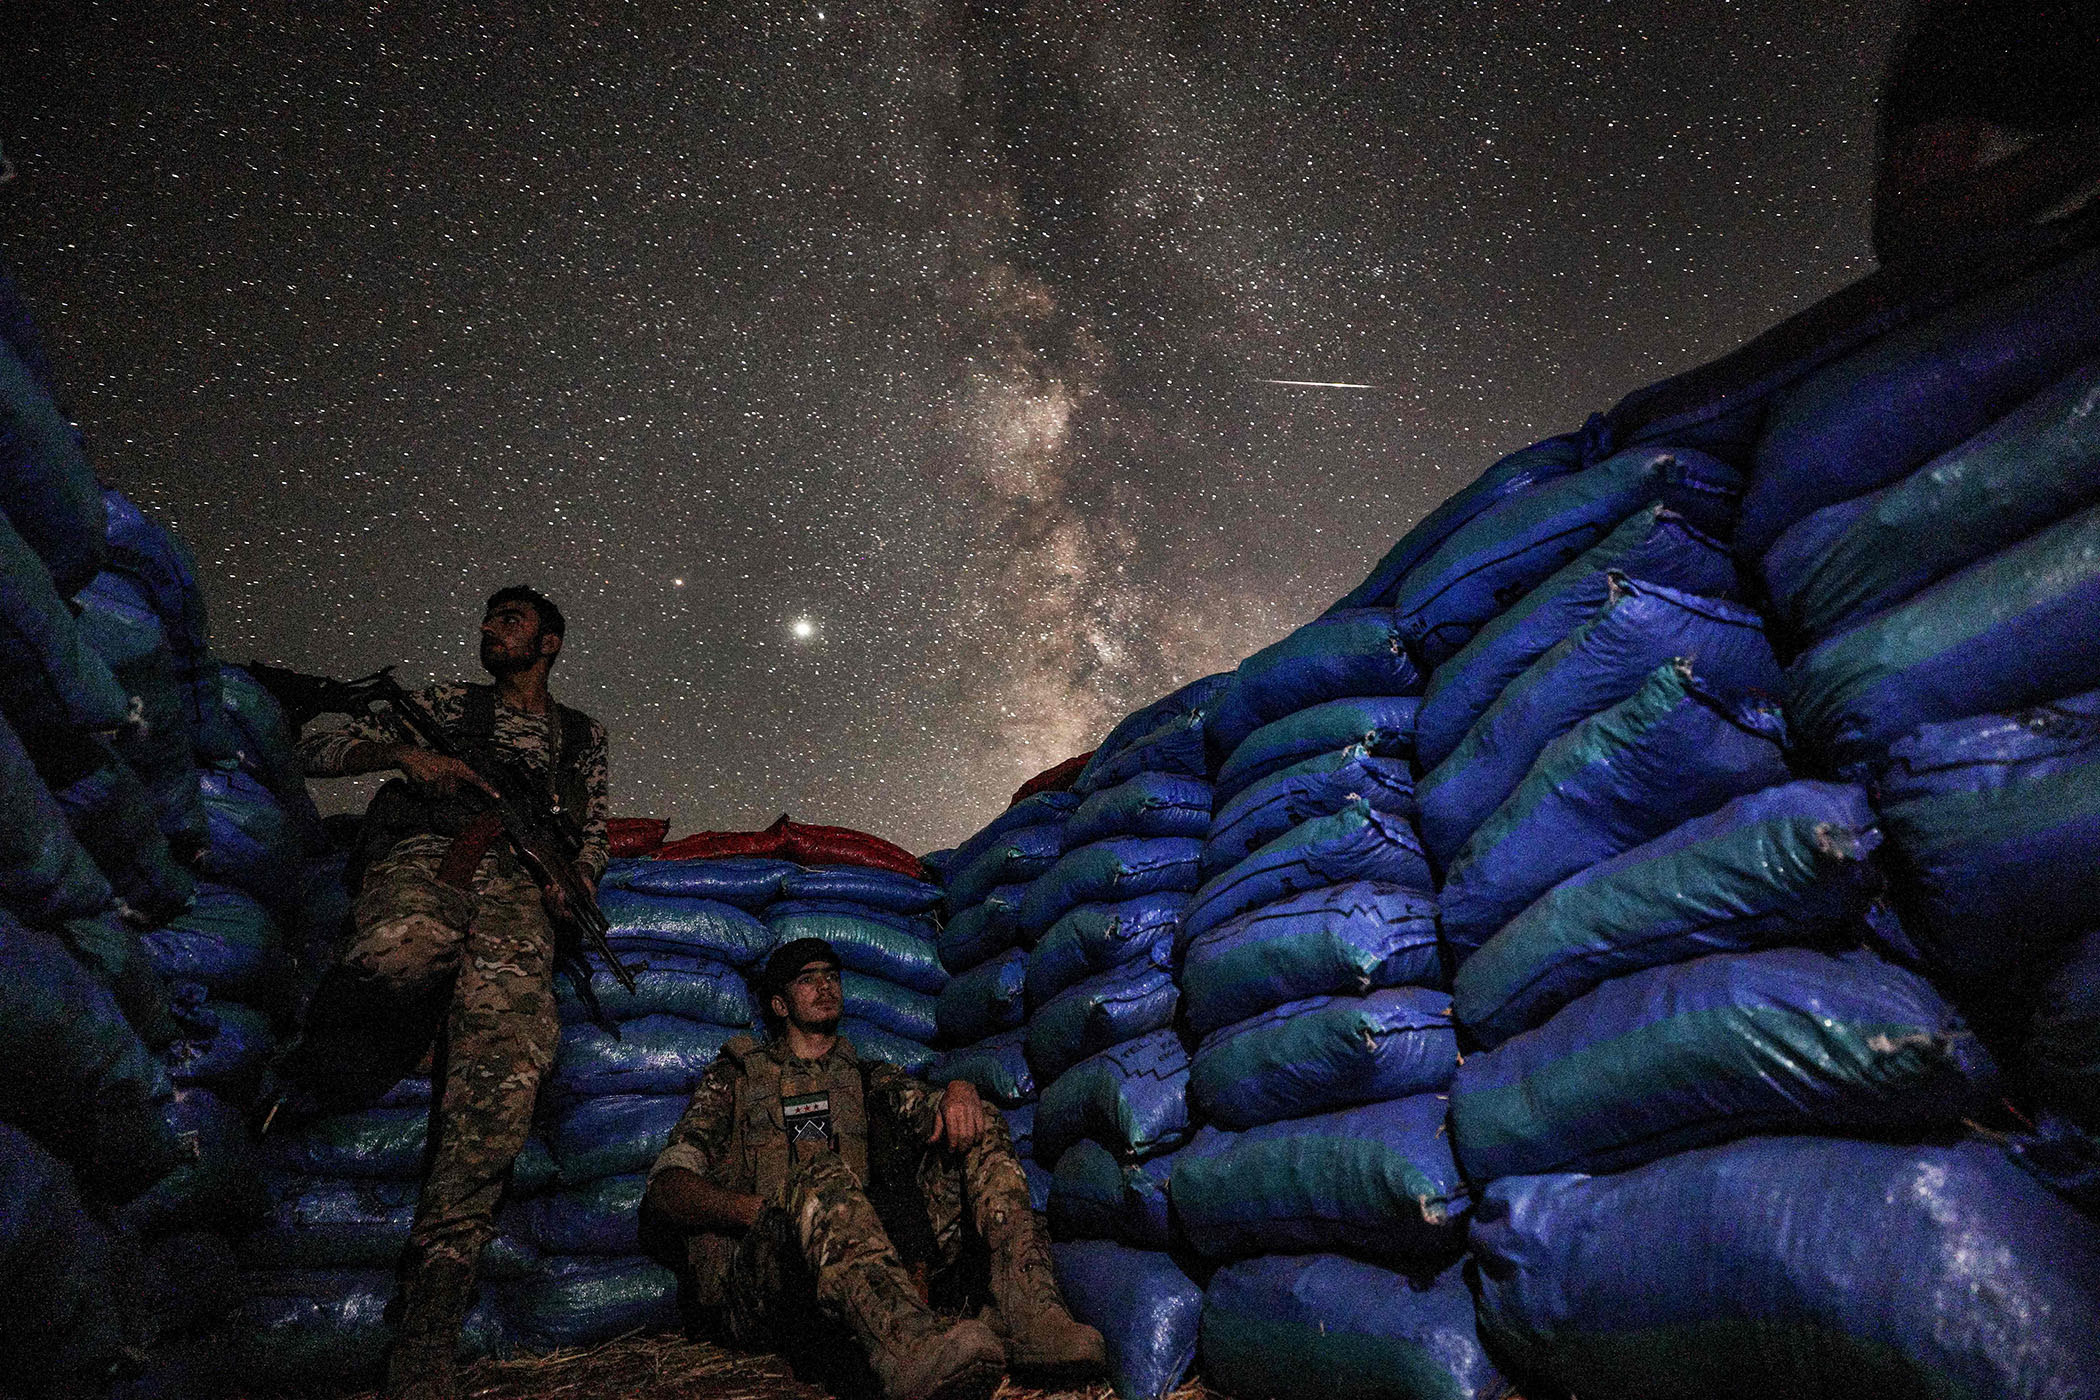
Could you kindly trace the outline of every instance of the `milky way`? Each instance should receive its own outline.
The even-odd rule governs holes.
[[[1873,99],[1899,3],[1295,5],[821,4],[591,4],[525,20],[481,6],[271,7],[27,7],[9,45],[0,139],[23,175],[0,191],[0,249],[37,308],[100,471],[181,532],[201,558],[219,651],[347,675],[398,661],[407,675],[471,675],[478,600],[503,582],[530,580],[563,602],[572,627],[555,689],[612,727],[616,806],[692,828],[760,825],[779,813],[866,827],[923,850],[978,827],[1029,774],[1091,744],[1120,713],[1274,639],[1349,588],[1404,528],[1502,451],[1576,424],[1629,389],[1715,355],[1864,271]]]

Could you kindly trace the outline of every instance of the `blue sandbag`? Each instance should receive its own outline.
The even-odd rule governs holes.
[[[784,901],[765,912],[766,925],[775,948],[795,939],[814,937],[828,941],[847,970],[883,978],[924,994],[938,994],[947,983],[949,975],[941,965],[932,924],[906,916],[886,915],[873,911],[854,913],[814,907],[803,901]]]
[[[196,984],[177,984],[171,997],[172,1009],[185,1034],[161,1052],[174,1084],[207,1086],[236,1102],[247,1102],[256,1090],[276,1044],[267,1014],[236,1002],[207,1000],[204,988]]]
[[[1237,1134],[1205,1126],[1184,1150],[1169,1183],[1172,1202],[1189,1242],[1209,1258],[1229,1258],[1255,1254],[1339,1251],[1382,1262],[1440,1265],[1456,1257],[1463,1240],[1465,1193],[1444,1132],[1445,1104],[1440,1095],[1424,1094],[1400,1100],[1270,1123]]]
[[[1632,448],[1496,506],[1462,528],[1406,579],[1393,607],[1413,653],[1426,665],[1437,666],[1460,650],[1484,623],[1608,535],[1636,512],[1656,500],[1712,529],[1729,521],[1742,481],[1734,469],[1701,452],[1664,447]]]
[[[959,1080],[973,1084],[987,1100],[1006,1109],[1032,1103],[1037,1095],[1036,1081],[1026,1053],[1027,1029],[1015,1028],[941,1055],[928,1078],[937,1085]]]
[[[932,882],[938,885],[943,884],[954,867],[955,848],[951,847],[924,853],[920,856],[921,865],[928,873]]]
[[[1103,841],[1071,850],[1030,886],[1021,904],[1019,920],[1022,931],[1039,937],[1067,912],[1080,904],[1120,902],[1156,892],[1193,890],[1198,882],[1202,840],[1189,837],[1126,837]]]
[[[420,1179],[430,1111],[426,1104],[365,1109],[321,1118],[287,1129],[280,1125],[261,1141],[261,1163],[267,1171],[311,1176],[410,1181]]]
[[[160,975],[172,982],[192,982],[204,986],[215,995],[266,1006],[273,1005],[282,994],[292,970],[277,931],[263,907],[246,894],[226,886],[200,882],[193,906],[161,927],[145,933],[140,939],[147,960]]]
[[[1798,1137],[1758,1139],[1680,1155],[1627,1174],[1514,1177],[1494,1184],[1475,1213],[1471,1234],[1482,1336],[1516,1370],[1546,1378],[1553,1390],[1637,1400],[1854,1394],[1913,1400],[1962,1395],[2028,1400],[2089,1400],[2100,1395],[2100,1240],[2089,1223],[1985,1144],[1897,1145]]]
[[[19,530],[64,594],[71,594],[102,568],[107,556],[107,524],[101,489],[83,453],[80,438],[56,403],[35,367],[12,344],[0,343],[0,513]]]
[[[1033,1161],[1035,1153],[1033,1144],[1035,1107],[1032,1103],[1001,1109],[1002,1115],[1006,1121],[1017,1155],[1025,1161]]]
[[[2060,1112],[2088,1131],[2100,1131],[2100,931],[2079,938],[2035,996],[2028,1035],[2020,1053],[2024,1077],[2041,1103]]]
[[[932,1044],[938,1033],[937,999],[878,977],[847,971],[842,976],[844,1009],[847,1016],[924,1045]],[[1017,995],[1020,976],[1018,972],[1015,977]]]
[[[1165,1250],[1171,1246],[1167,1185],[1179,1153],[1170,1153],[1135,1164],[1124,1164],[1100,1144],[1085,1139],[1068,1149],[1057,1162],[1048,1207],[1050,1231],[1055,1240],[1109,1239],[1140,1249]]]
[[[149,793],[105,739],[90,738],[59,741],[65,757],[57,763],[40,759],[52,792],[76,837],[108,879],[129,922],[151,926],[175,916],[187,906],[195,891],[192,876],[172,855]]]
[[[1549,650],[1507,686],[1455,750],[1421,780],[1416,790],[1423,844],[1440,867],[1446,867],[1470,835],[1518,785],[1546,745],[1584,719],[1632,695],[1660,664],[1684,657],[1713,689],[1723,694],[1777,694],[1782,680],[1757,614],[1739,606],[1633,580],[1611,572],[1611,598],[1596,617]]]
[[[167,1132],[181,1145],[183,1161],[112,1213],[112,1223],[121,1231],[137,1237],[152,1237],[180,1231],[202,1229],[236,1234],[251,1227],[268,1212],[258,1157],[245,1114],[208,1089],[201,1087],[178,1087],[160,1112]]]
[[[1552,479],[1579,470],[1583,463],[1582,432],[1552,436],[1501,458],[1475,480],[1452,495],[1396,542],[1367,578],[1330,608],[1330,612],[1392,604],[1400,586],[1413,569],[1463,526],[1502,501]]]
[[[0,906],[27,922],[45,925],[95,914],[111,906],[115,897],[108,881],[68,825],[65,812],[51,795],[11,727],[0,717]]]
[[[1214,804],[1219,811],[1249,785],[1299,763],[1357,744],[1379,757],[1404,757],[1411,753],[1415,717],[1420,703],[1416,697],[1365,697],[1329,701],[1262,726],[1241,743],[1219,769],[1215,779]]]
[[[1165,1253],[1137,1250],[1108,1241],[1077,1241],[1052,1245],[1053,1268],[1060,1291],[1077,1320],[1100,1330],[1107,1345],[1111,1385],[1118,1400],[1160,1400],[1179,1386],[1195,1361],[1203,1293]]]
[[[1723,698],[1698,679],[1689,664],[1674,660],[1659,667],[1632,696],[1582,722],[1546,746],[1516,790],[1475,830],[1447,867],[1439,901],[1445,940],[1463,958],[1555,884],[1736,798],[1787,781],[1784,726],[1775,702]]]
[[[2006,986],[2050,957],[2052,951],[2100,922],[2100,748],[2100,692],[2008,715],[1986,715],[1923,727],[1895,744],[1873,787],[1888,841],[1886,856],[1906,928],[1932,965],[1967,982]]]
[[[1458,965],[1454,1002],[1460,1021],[1480,1044],[1491,1046],[1545,1020],[1563,1006],[1610,977],[1709,954],[1825,940],[1849,931],[1880,885],[1870,858],[1881,839],[1863,792],[1853,787],[1802,780],[1747,796],[1569,878],[1540,898]]]
[[[582,1257],[546,1259],[536,1275],[506,1288],[503,1305],[521,1348],[532,1353],[593,1346],[633,1332],[672,1332],[679,1327],[676,1275],[661,1265],[642,1257],[610,1259]]]
[[[67,1167],[13,1126],[0,1122],[0,1305],[7,1320],[5,1346],[0,1348],[0,1386],[23,1395],[90,1395],[99,1392],[123,1347],[137,1340],[138,1320],[130,1316],[126,1254],[107,1228],[85,1210]]]
[[[621,858],[610,861],[602,886],[601,901],[613,891],[628,891],[638,894],[710,901],[748,911],[760,910],[780,897],[787,879],[801,868],[791,862],[757,857],[732,857],[661,861],[653,858]]]
[[[1114,904],[1084,904],[1071,909],[1045,933],[1030,954],[1026,983],[1028,1006],[1041,1007],[1063,990],[1086,977],[1146,957],[1156,944],[1171,948],[1190,896],[1181,892],[1161,892]]]
[[[419,1182],[339,1179],[273,1174],[263,1178],[269,1206],[266,1220],[239,1240],[239,1257],[249,1268],[264,1269],[395,1268],[405,1250],[421,1190]],[[500,1280],[525,1276],[539,1260],[535,1242],[516,1233],[515,1227],[531,1219],[529,1204],[522,1221],[510,1209],[498,1214],[498,1230],[481,1257],[480,1272],[483,1278]]]
[[[1046,823],[1062,823],[1079,806],[1082,799],[1076,794],[1064,791],[1040,792],[1013,804],[978,831],[957,846],[947,862],[949,875],[959,872],[1010,833],[1026,827]]]
[[[1206,1376],[1224,1393],[1287,1400],[1503,1400],[1512,1390],[1485,1354],[1476,1330],[1473,1297],[1458,1265],[1430,1277],[1410,1277],[1332,1254],[1258,1258],[1228,1264],[1214,1274],[1205,1292],[1200,1349]]]
[[[1025,883],[994,888],[979,904],[955,912],[940,933],[937,946],[943,967],[952,975],[958,975],[1015,946],[1023,940],[1018,918],[1021,903],[1029,888]]]
[[[562,1182],[572,1186],[610,1176],[646,1171],[668,1144],[670,1134],[688,1106],[688,1095],[616,1095],[585,1100],[562,1111],[554,1124],[548,1145]]]
[[[1476,1183],[1508,1175],[1564,1170],[1617,1171],[1675,1152],[1760,1132],[1903,1133],[1953,1125],[1992,1102],[1997,1075],[1989,1055],[1950,1005],[1921,978],[1865,952],[1836,955],[1788,947],[1747,954],[1722,954],[1639,972],[1602,985],[1540,1027],[1464,1060],[1453,1082],[1450,1103],[1452,1134],[1461,1164]]]
[[[1424,680],[1404,647],[1402,632],[1390,607],[1329,612],[1242,661],[1206,725],[1210,751],[1222,759],[1262,725],[1326,701],[1348,697],[1419,695]]]
[[[879,1026],[848,1016],[841,1021],[840,1034],[849,1040],[862,1058],[886,1061],[914,1076],[925,1077],[939,1057],[929,1044],[898,1034]]]
[[[1875,491],[1976,434],[2100,347],[2100,251],[2089,251],[2012,283],[2002,285],[1880,339],[1810,377],[1773,406],[1760,442],[1735,541],[1742,558],[1761,558],[1788,527],[1820,508]]]
[[[1040,1214],[1046,1212],[1054,1183],[1053,1173],[1039,1165],[1031,1156],[1023,1156],[1020,1163],[1024,1178],[1027,1183],[1032,1210]]]
[[[2100,493],[2100,361],[2088,361],[1970,440],[1878,491],[1825,507],[1790,527],[1758,564],[1776,615],[1789,635],[1811,644],[1843,631],[1965,566],[2017,543],[2036,531],[2093,504]]]
[[[1193,939],[1230,918],[1306,891],[1358,881],[1374,881],[1427,890],[1432,881],[1413,828],[1406,820],[1377,811],[1357,797],[1333,815],[1302,823],[1206,882],[1197,891],[1184,920],[1182,938]]]
[[[1201,1036],[1300,998],[1338,994],[1362,995],[1380,987],[1443,984],[1435,899],[1425,892],[1376,883],[1358,882],[1305,892],[1224,922],[1186,943],[1181,972],[1184,1005],[1191,1030]]]
[[[1063,829],[1065,846],[1074,847],[1118,836],[1204,836],[1209,829],[1211,810],[1211,786],[1206,778],[1166,773],[1146,772],[1094,793],[1083,802]]]
[[[608,940],[617,951],[658,952],[712,957],[737,968],[747,968],[762,959],[773,944],[764,925],[742,909],[706,898],[646,892],[623,886],[604,889],[599,901],[610,926]]]
[[[35,753],[44,733],[109,731],[126,722],[130,700],[106,663],[85,644],[74,615],[46,567],[5,518],[0,518],[0,709]]]
[[[1193,1111],[1224,1128],[1245,1129],[1280,1119],[1444,1090],[1457,1066],[1457,1037],[1448,994],[1419,987],[1376,990],[1363,997],[1316,997],[1284,1004],[1209,1034],[1192,1055],[1188,1093]]]
[[[603,1014],[618,1023],[663,1013],[688,1020],[748,1030],[759,1014],[759,1008],[741,973],[710,957],[656,952],[621,959],[637,986],[632,994],[607,970],[593,963],[590,985]],[[565,969],[556,976],[557,1008],[564,1025],[590,1021],[590,1011],[573,990],[573,976]]]
[[[1028,1058],[1039,1079],[1047,1084],[1088,1055],[1171,1025],[1179,997],[1173,978],[1171,941],[1155,942],[1146,957],[1083,979],[1032,1012],[1028,1020]]]
[[[2091,645],[2091,620],[2100,606],[2100,507],[2090,508],[2041,531],[2019,544],[1965,569],[1798,657],[1786,674],[1789,721],[1829,764],[1840,767],[1879,760],[1893,741],[1921,725],[2031,706],[2100,686],[2100,649]]]
[[[233,757],[237,742],[230,728],[221,684],[220,665],[211,654],[209,614],[192,553],[180,538],[148,516],[119,491],[106,487],[102,493],[106,511],[107,571],[126,577],[142,591],[163,625],[176,665],[176,678],[185,696],[186,720],[200,758],[214,762]]]
[[[111,736],[112,745],[150,793],[160,830],[189,849],[205,837],[205,819],[194,772],[196,729],[191,712],[191,696],[178,679],[175,660],[162,624],[136,586],[121,575],[99,574],[75,596],[81,637],[103,658],[135,704],[135,720]]]
[[[1127,746],[1110,752],[1098,751],[1071,786],[1074,793],[1085,798],[1147,772],[1195,777],[1205,777],[1208,767],[1205,733],[1206,711],[1200,709],[1168,718],[1156,728],[1133,739]]]
[[[208,685],[219,695],[223,727],[232,743],[229,757],[266,787],[283,809],[298,838],[307,850],[318,854],[327,851],[329,843],[306,783],[303,764],[296,749],[297,733],[288,721],[279,701],[243,668],[212,662],[213,678]]]
[[[1521,599],[1481,627],[1465,647],[1436,668],[1423,695],[1415,739],[1415,759],[1425,772],[1443,761],[1506,686],[1540,656],[1597,614],[1611,596],[1607,570],[1698,596],[1734,598],[1740,583],[1729,548],[1662,506],[1654,506],[1633,514],[1607,537],[1537,585]]]
[[[640,1209],[647,1182],[644,1172],[601,1178],[583,1185],[561,1189],[524,1203],[520,1213],[532,1242],[548,1255],[590,1255],[633,1256],[643,1253],[640,1237]]]
[[[1017,947],[955,978],[940,993],[933,1012],[940,1037],[951,1045],[969,1044],[1020,1026],[1025,1016],[1025,979],[1029,955]]]
[[[660,1094],[689,1093],[729,1039],[746,1031],[664,1015],[652,1015],[621,1024],[617,1040],[606,1029],[588,1022],[563,1027],[555,1064],[545,1081],[547,1089],[567,1098],[592,1098],[613,1094]]]
[[[1339,812],[1351,798],[1361,798],[1377,810],[1410,820],[1415,816],[1413,775],[1404,759],[1373,757],[1362,744],[1353,744],[1333,752],[1295,763],[1246,787],[1218,809],[1207,832],[1201,867],[1206,878],[1224,870],[1301,823]]]
[[[1173,1031],[1161,1030],[1107,1049],[1079,1063],[1044,1089],[1038,1103],[1033,1135],[1037,1160],[1055,1163],[1074,1142],[1090,1137],[1126,1160],[1139,1160],[1171,1150],[1186,1138],[1190,1128],[1185,1096],[1189,1059]]]
[[[1200,678],[1130,713],[1117,723],[1096,747],[1089,762],[1079,776],[1084,779],[1097,768],[1118,760],[1124,752],[1150,738],[1170,723],[1209,711],[1232,679],[1234,673],[1227,671]],[[1081,799],[1106,782],[1083,787],[1075,781],[1072,792]],[[1132,768],[1126,776],[1133,776],[1144,768]]]
[[[969,864],[956,872],[945,887],[949,908],[958,911],[982,901],[995,887],[1031,881],[1053,866],[1065,848],[1064,823],[1045,823],[1019,828],[988,847]]]
[[[782,897],[787,900],[822,899],[844,901],[902,915],[921,915],[932,911],[941,899],[940,887],[893,871],[858,865],[825,865],[791,870],[783,882]]]
[[[197,779],[207,819],[207,841],[196,862],[199,873],[214,881],[240,888],[270,906],[281,907],[297,895],[303,850],[280,804],[258,780],[241,771],[205,770]]]
[[[346,1382],[376,1381],[394,1332],[384,1315],[399,1286],[391,1269],[268,1271],[243,1275],[243,1297],[227,1322],[226,1370],[260,1393],[345,1386]],[[509,1354],[510,1344],[495,1300],[484,1297],[468,1312],[457,1354],[462,1361]]]

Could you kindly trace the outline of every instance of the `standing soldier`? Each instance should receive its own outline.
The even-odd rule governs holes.
[[[838,957],[827,943],[811,937],[786,943],[767,961],[760,984],[761,1000],[778,1032],[766,1045],[738,1036],[707,1071],[650,1175],[645,1205],[659,1218],[686,1232],[696,1304],[719,1319],[732,1342],[751,1349],[786,1350],[842,1323],[861,1348],[889,1400],[982,1400],[1009,1367],[1042,1383],[1065,1385],[1098,1378],[1107,1366],[1102,1336],[1071,1318],[1051,1276],[1049,1252],[1004,1120],[963,1080],[938,1091],[885,1062],[861,1060],[837,1032],[843,1006]],[[910,1183],[918,1187],[937,1262],[951,1266],[963,1255],[965,1214],[989,1251],[996,1332],[980,1320],[945,1321],[925,1303],[869,1196],[896,1197]],[[903,1230],[919,1223],[891,1216]]]
[[[433,1151],[403,1262],[396,1339],[388,1360],[385,1394],[392,1400],[451,1400],[456,1394],[453,1354],[510,1165],[527,1137],[540,1079],[553,1062],[560,1029],[551,984],[556,951],[551,915],[567,913],[559,891],[544,891],[525,870],[475,789],[494,792],[474,770],[504,763],[545,794],[547,815],[577,839],[575,873],[593,891],[607,861],[607,742],[602,725],[552,700],[546,679],[563,645],[565,623],[557,606],[534,590],[514,585],[489,598],[481,625],[480,660],[494,685],[432,685],[414,698],[466,759],[444,756],[368,718],[305,737],[300,746],[308,777],[333,777],[393,769],[404,776],[383,786],[366,815],[358,855],[363,864],[352,941],[312,998],[305,1034],[282,1064],[287,1075],[322,1104],[367,1102],[415,1065],[441,1021],[441,1086],[432,1125]]]

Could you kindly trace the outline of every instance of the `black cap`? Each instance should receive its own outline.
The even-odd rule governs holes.
[[[776,995],[785,995],[786,984],[813,962],[823,962],[835,969],[842,968],[841,960],[829,942],[817,937],[804,937],[791,940],[777,948],[768,958],[761,977],[762,995],[767,998]]]

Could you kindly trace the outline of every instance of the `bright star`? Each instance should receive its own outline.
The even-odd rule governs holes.
[[[673,586],[681,588],[685,585],[685,580],[681,577],[672,579]]]
[[[809,618],[798,618],[793,621],[790,629],[793,636],[799,640],[807,640],[815,637],[817,629],[816,624]]]

